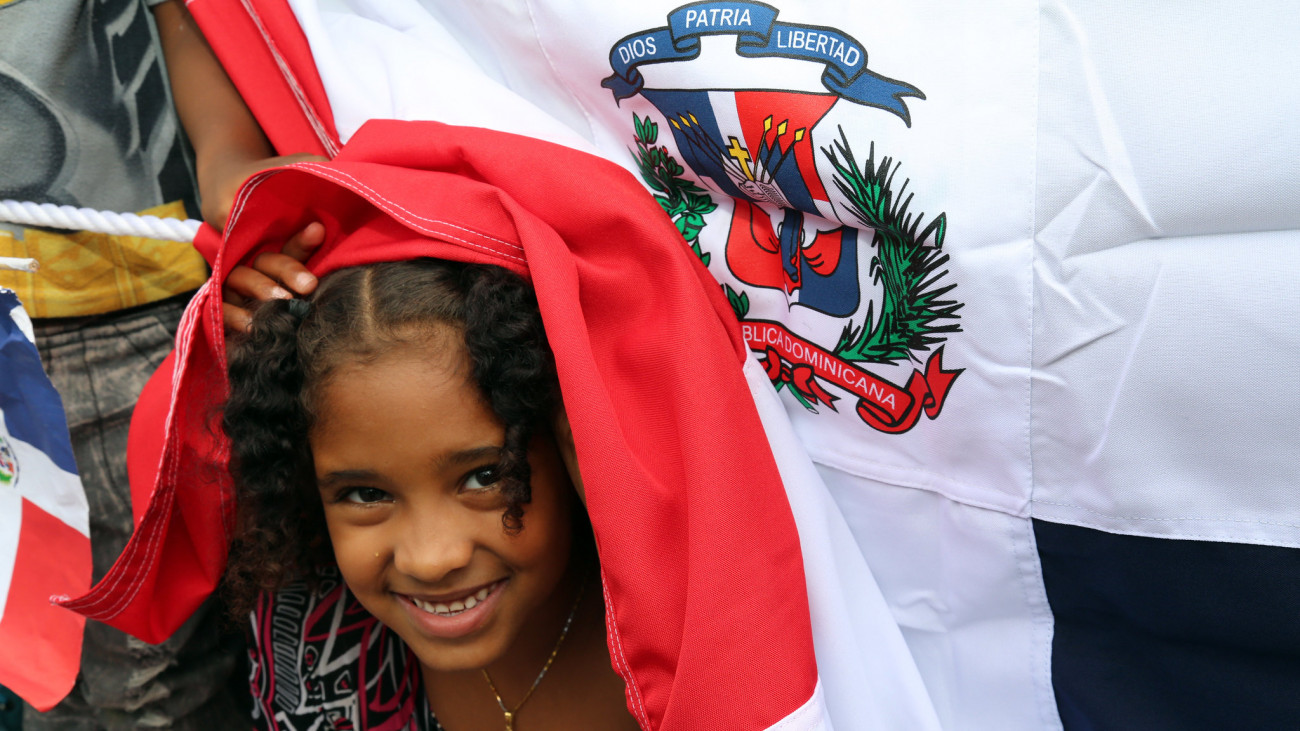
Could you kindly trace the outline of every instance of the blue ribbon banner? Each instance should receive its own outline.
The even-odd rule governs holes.
[[[778,9],[761,3],[745,1],[720,2],[711,0],[683,6],[669,14],[667,26],[628,35],[611,47],[610,62],[614,74],[601,81],[619,101],[638,94],[644,86],[644,79],[637,67],[648,64],[691,60],[699,57],[701,36],[730,34],[737,36],[736,52],[743,57],[783,57],[825,64],[821,81],[828,91],[853,102],[886,110],[899,116],[910,126],[910,114],[902,97],[909,96],[925,99],[924,94],[914,86],[879,75],[866,68],[867,52],[855,39],[833,28],[777,22]]]

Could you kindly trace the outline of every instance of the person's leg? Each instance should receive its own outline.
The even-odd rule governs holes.
[[[126,445],[131,412],[145,382],[168,353],[184,305],[180,301],[165,302],[99,317],[65,321],[48,320],[36,322],[37,343],[46,370],[63,399],[78,468],[89,501],[94,578],[97,582],[117,559],[134,528],[126,466]],[[242,640],[228,631],[219,605],[210,600],[174,635],[161,645],[150,645],[97,622],[87,622],[81,672],[70,697],[46,714],[28,709],[23,721],[26,731],[159,728],[178,729],[247,729],[250,721],[244,704],[231,693],[229,680],[241,651]]]

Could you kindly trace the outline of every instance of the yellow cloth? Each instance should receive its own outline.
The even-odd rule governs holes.
[[[208,269],[202,257],[190,244],[132,236],[121,236],[88,232],[57,233],[27,228],[19,237],[0,229],[0,257],[36,258],[41,268],[37,273],[0,271],[0,286],[14,290],[32,318],[76,317],[100,314],[145,304],[197,289],[207,279]],[[183,203],[177,201],[145,210],[139,214],[185,219]]]

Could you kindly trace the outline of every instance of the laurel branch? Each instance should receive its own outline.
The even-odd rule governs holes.
[[[886,156],[877,162],[873,142],[864,165],[860,169],[841,127],[839,140],[834,143],[834,150],[822,148],[836,171],[835,184],[860,222],[875,231],[871,245],[877,250],[870,263],[870,273],[874,281],[882,285],[883,296],[879,313],[875,313],[875,302],[870,303],[862,326],[856,327],[850,322],[844,329],[834,352],[848,361],[888,363],[910,359],[919,362],[914,352],[923,352],[944,341],[948,334],[961,331],[958,312],[964,304],[945,297],[957,284],[943,284],[949,256],[941,250],[948,223],[944,212],[922,227],[924,214],[908,211],[914,195],[906,191],[909,180],[905,180],[896,193],[893,188],[896,173],[901,165]]]
[[[680,233],[697,257],[708,267],[712,255],[703,251],[698,241],[700,233],[705,224],[704,215],[716,209],[717,205],[704,190],[683,175],[685,170],[671,155],[665,146],[655,146],[658,134],[658,124],[648,118],[643,119],[634,113],[634,121],[636,148],[634,153],[642,178],[657,193],[652,194],[672,220]]]

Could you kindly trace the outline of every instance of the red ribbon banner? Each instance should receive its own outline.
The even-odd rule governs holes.
[[[789,380],[794,388],[814,402],[822,402],[834,409],[833,397],[813,379],[814,375],[858,396],[857,413],[865,423],[882,432],[901,433],[909,430],[918,422],[922,412],[932,420],[939,415],[951,385],[964,369],[944,370],[942,366],[943,346],[939,347],[926,362],[924,372],[914,369],[905,387],[901,388],[860,368],[789,331],[781,323],[759,320],[741,322],[744,336],[752,350],[765,354],[765,369],[772,380]]]

